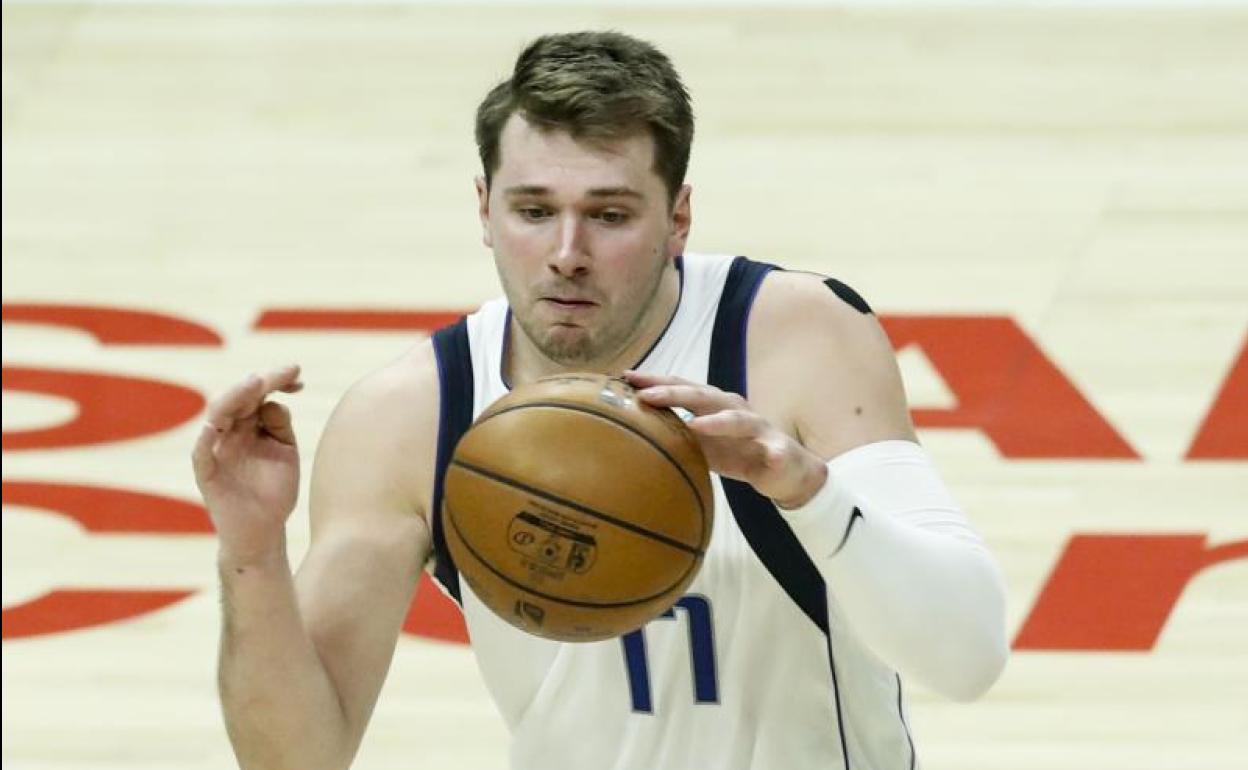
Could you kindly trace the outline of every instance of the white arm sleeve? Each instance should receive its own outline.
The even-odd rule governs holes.
[[[982,695],[1000,675],[1009,653],[1005,633],[1005,591],[1002,577],[995,561],[949,493],[924,450],[916,443],[894,439],[852,449],[828,462],[828,482],[805,506],[781,513],[826,580],[830,602],[836,606],[854,633],[887,664],[947,697],[967,701]]]

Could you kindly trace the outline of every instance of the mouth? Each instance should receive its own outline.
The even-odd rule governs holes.
[[[559,309],[574,311],[591,309],[598,306],[593,301],[570,298],[552,297],[543,297],[541,301]]]

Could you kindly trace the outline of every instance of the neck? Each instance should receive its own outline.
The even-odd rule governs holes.
[[[679,304],[681,288],[679,272],[672,261],[664,273],[650,307],[638,324],[636,330],[623,345],[594,359],[570,364],[550,359],[530,340],[513,317],[508,325],[503,370],[505,378],[512,388],[546,376],[575,371],[616,375],[641,363],[641,359],[654,345],[666,329]]]

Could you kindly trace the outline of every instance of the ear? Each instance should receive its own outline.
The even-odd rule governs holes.
[[[492,238],[489,220],[489,186],[483,175],[473,179],[478,197],[478,212],[482,228],[483,243],[488,248],[492,248]]]
[[[668,253],[670,257],[678,256],[684,253],[691,227],[691,185],[683,184],[677,194],[671,209],[671,230],[668,240]]]

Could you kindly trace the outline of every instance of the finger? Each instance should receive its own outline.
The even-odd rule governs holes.
[[[235,421],[255,414],[267,395],[275,391],[296,392],[302,388],[302,383],[299,379],[300,367],[296,363],[271,370],[263,375],[253,373],[233,387],[213,403],[208,412],[207,420],[221,430],[229,430]]]
[[[296,441],[290,411],[285,405],[272,401],[266,401],[260,408],[258,413],[260,428],[276,440],[289,446],[296,446]]]
[[[220,434],[216,426],[206,422],[201,429],[192,451],[192,465],[197,482],[202,484],[210,479],[214,475],[216,468],[216,460],[214,452],[215,443]]]
[[[766,424],[762,417],[746,410],[730,409],[696,417],[687,423],[690,429],[703,436],[719,438],[754,438],[762,434]]]
[[[652,386],[639,391],[638,396],[645,402],[653,406],[674,407],[681,407],[699,416],[738,407],[742,404],[740,397],[712,387],[689,384],[687,385],[664,385]]]
[[[301,367],[297,364],[290,364],[266,372],[263,377],[265,388],[264,394],[267,396],[270,392],[279,391],[292,393],[302,389],[303,385],[299,378]]]
[[[236,420],[249,415],[258,407],[261,396],[260,389],[263,385],[263,380],[254,373],[233,386],[210,404],[206,417],[207,422],[213,426],[220,432],[228,431]]]
[[[691,381],[674,376],[644,373],[632,370],[624,371],[622,376],[629,384],[638,389],[661,385],[694,385]]]

